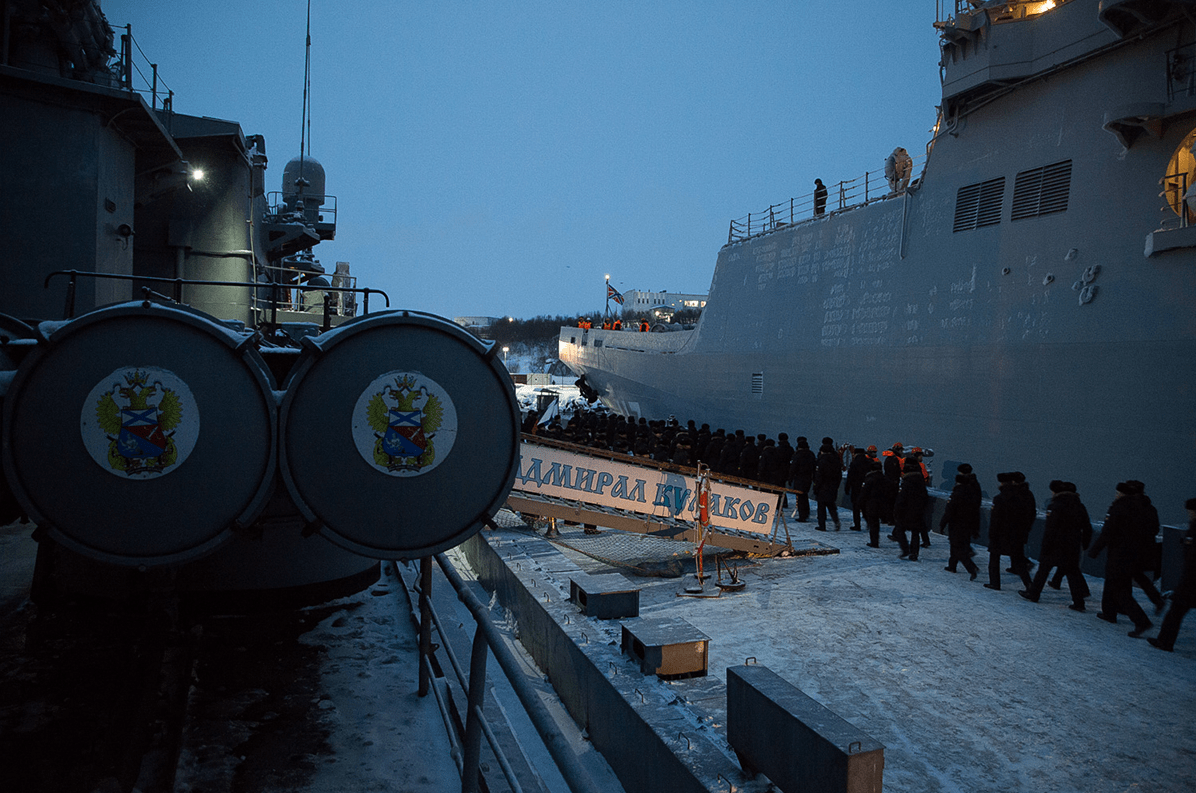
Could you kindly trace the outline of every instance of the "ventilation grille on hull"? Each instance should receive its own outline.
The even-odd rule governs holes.
[[[962,187],[958,190],[953,232],[959,232],[999,224],[1004,191],[1005,177],[1001,177]]]
[[[1017,220],[1066,211],[1068,206],[1072,160],[1057,163],[1021,172],[1016,175],[1011,220]]]
[[[764,387],[764,375],[762,371],[758,373],[753,373],[751,377],[751,393],[755,395],[759,395],[763,393]]]

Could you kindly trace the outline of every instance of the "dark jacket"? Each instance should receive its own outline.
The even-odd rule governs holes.
[[[870,469],[873,460],[865,454],[855,454],[848,468],[843,491],[851,498],[853,506],[859,507],[862,494],[862,487],[864,479]]]
[[[789,478],[789,470],[794,451],[788,440],[784,439],[778,442],[775,447],[775,453],[770,470],[765,474],[769,477],[766,481],[774,485],[784,487]]]
[[[1039,562],[1045,566],[1057,565],[1065,570],[1078,566],[1080,552],[1090,546],[1092,535],[1092,525],[1087,511],[1077,494],[1072,492],[1061,492],[1054,495],[1048,505]]]
[[[887,450],[882,453],[883,469],[885,476],[895,483],[900,481],[903,471],[904,459],[891,450]]]
[[[887,492],[890,483],[884,475],[883,470],[872,470],[867,473],[861,486],[860,507],[867,519],[877,519],[882,516],[890,499]]]
[[[833,449],[822,447],[818,456],[816,466],[814,488],[814,494],[818,502],[825,503],[833,503],[837,498],[842,475],[842,470],[840,458]]]
[[[757,479],[758,471],[758,465],[760,450],[756,445],[754,438],[750,437],[745,438],[745,444],[740,454],[738,473],[739,476],[747,479]]]
[[[1036,501],[1027,483],[1022,482],[1014,485],[1010,491],[1013,502],[1012,517],[1013,521],[1011,539],[1019,549],[1024,548],[1037,516]]]
[[[940,524],[940,529],[947,529],[949,537],[967,539],[978,537],[979,533],[982,494],[978,480],[974,474],[957,474],[956,483],[948,500]]]
[[[808,447],[797,448],[794,453],[790,467],[790,476],[795,490],[805,492],[809,491],[814,478],[817,462],[815,455]]]
[[[1021,548],[1016,539],[1019,524],[1017,498],[1012,492],[1017,486],[1011,483],[1002,483],[997,494],[993,497],[989,528],[989,545],[990,555],[1007,555]]]
[[[919,471],[912,471],[902,476],[899,493],[894,504],[894,523],[899,528],[920,532],[925,526],[926,513],[929,497],[924,478]]]
[[[1106,515],[1103,528],[1088,552],[1091,557],[1096,558],[1102,551],[1107,549],[1106,568],[1106,581],[1112,577],[1130,577],[1137,569],[1140,541],[1140,533],[1139,524],[1147,518],[1137,497],[1131,495],[1117,498],[1112,502]]]

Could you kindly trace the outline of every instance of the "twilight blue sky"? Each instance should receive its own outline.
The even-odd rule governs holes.
[[[335,261],[349,261],[360,284],[389,291],[393,305],[449,316],[569,314],[602,310],[604,273],[617,288],[705,293],[730,220],[811,191],[815,176],[829,184],[881,169],[886,155],[899,144],[915,155],[925,150],[940,94],[934,3],[867,0],[846,3],[774,2],[410,2],[312,0],[311,153],[327,170],[327,192],[338,200],[338,237],[313,251],[330,272]],[[300,152],[306,0],[151,2],[147,0],[100,0],[113,27],[132,23],[134,37],[174,93],[177,112],[239,121],[246,134],[264,134],[270,161],[266,189],[280,190],[283,165]]]

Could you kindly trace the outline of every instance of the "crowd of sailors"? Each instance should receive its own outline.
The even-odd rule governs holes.
[[[878,454],[876,445],[836,447],[831,437],[822,438],[816,454],[805,437],[754,435],[673,420],[655,420],[580,410],[563,424],[558,419],[540,428],[533,411],[523,430],[556,440],[685,467],[706,466],[712,473],[791,491],[796,498],[792,516],[801,524],[811,521],[811,495],[816,505],[816,531],[842,530],[837,504],[841,485],[851,504],[853,531],[868,529],[868,547],[880,548],[882,523],[893,527],[885,539],[898,544],[901,560],[918,561],[920,549],[930,546],[931,479],[920,448],[896,443]],[[1148,572],[1158,570],[1159,517],[1141,481],[1118,482],[1100,534],[1094,540],[1091,519],[1073,483],[1053,480],[1036,572],[1024,549],[1037,516],[1037,504],[1024,475],[1017,471],[997,474],[998,492],[993,496],[988,529],[988,589],[1001,590],[1002,556],[1010,560],[1005,572],[1017,575],[1024,587],[1018,595],[1037,603],[1046,585],[1058,590],[1067,581],[1072,601],[1069,608],[1083,613],[1090,590],[1080,568],[1082,552],[1094,558],[1106,552],[1104,586],[1098,618],[1114,624],[1122,614],[1134,624],[1129,636],[1140,638],[1154,625],[1132,594],[1137,583],[1161,615],[1167,603]],[[971,543],[980,537],[982,489],[971,465],[960,463],[938,528],[947,534],[950,550],[946,571],[955,573],[961,564],[975,581],[979,573]],[[1184,570],[1158,635],[1147,639],[1154,646],[1171,652],[1183,617],[1196,601],[1196,498],[1186,502],[1190,523],[1184,539]]]

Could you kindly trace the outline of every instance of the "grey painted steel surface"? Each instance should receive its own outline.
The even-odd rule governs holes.
[[[582,614],[599,619],[635,618],[639,616],[639,589],[628,586],[627,578],[613,573],[612,575],[592,576],[579,575],[570,579],[570,600],[577,604]]]
[[[636,618],[622,623],[621,647],[624,652],[638,661],[644,674],[654,674],[664,679],[703,676],[708,672],[709,638],[686,621],[678,618]]]
[[[806,793],[881,793],[883,785],[884,747],[763,665],[727,667],[727,720],[728,740],[746,770],[762,772],[783,791],[802,791]]]
[[[1105,115],[1166,87],[1166,49],[1194,36],[1191,22],[1178,21],[1148,36],[1110,42],[1096,15],[1093,0],[1074,0],[1037,18],[990,27],[979,55],[1051,43],[1072,53],[1071,61],[1042,78],[997,91],[987,82],[959,83],[921,176],[907,192],[728,244],[718,254],[707,305],[695,329],[676,335],[597,331],[561,330],[560,356],[619,413],[695,420],[728,429],[822,437],[885,448],[897,441],[933,448],[941,456],[973,464],[986,491],[995,492],[998,471],[1022,470],[1044,504],[1050,479],[1074,480],[1097,516],[1118,481],[1132,477],[1144,481],[1165,522],[1181,522],[1183,500],[1196,493],[1192,466],[1171,464],[1173,450],[1196,448],[1196,329],[1189,306],[1196,302],[1196,255],[1190,246],[1144,256],[1144,239],[1163,222],[1180,221],[1159,196],[1159,181],[1194,126],[1188,114],[1196,98],[1180,96],[1166,103],[1160,137],[1143,133],[1128,149],[1102,124]],[[1018,174],[1066,161],[1071,163],[1066,210],[1013,220]],[[995,225],[953,232],[959,189],[1004,177]],[[973,64],[970,55],[948,64],[948,85]]]
[[[280,463],[287,489],[307,520],[319,525],[324,536],[347,549],[373,558],[413,558],[452,548],[477,531],[503,505],[517,472],[519,440],[518,405],[509,375],[489,347],[446,319],[418,312],[400,311],[365,316],[318,337],[304,339],[305,350],[289,376],[281,409],[282,441]],[[433,449],[430,461],[425,455],[387,455],[383,446],[396,438],[405,420]],[[441,422],[433,429],[430,416],[442,410]]]
[[[42,323],[43,342],[23,361],[4,403],[3,463],[6,475],[24,510],[55,539],[73,551],[101,561],[127,565],[178,563],[202,556],[228,540],[236,527],[249,527],[263,508],[274,476],[276,411],[270,374],[246,335],[235,334],[202,312],[130,302],[94,311],[69,323]],[[120,458],[120,444],[131,439],[138,406],[111,399],[120,427],[117,436],[94,427],[101,447],[98,455],[89,449],[87,429],[98,409],[97,392],[111,396],[131,372],[165,372],[177,378],[157,387],[141,414],[145,421],[158,421],[159,439],[174,444],[175,460],[154,473],[150,458]],[[176,425],[170,422],[163,391],[172,383],[182,382],[195,400],[184,401]],[[186,450],[184,436],[191,421],[197,422],[192,448]],[[134,466],[133,459],[146,462],[141,474],[112,466]],[[153,375],[143,386],[148,389],[166,378]]]
[[[461,545],[480,583],[497,596],[518,622],[520,641],[544,671],[574,720],[586,731],[592,744],[603,754],[627,791],[660,791],[664,793],[703,793],[726,790],[730,779],[742,793],[765,793],[766,785],[743,780],[738,766],[702,732],[694,730],[691,722],[668,705],[697,680],[672,683],[663,692],[652,686],[660,682],[635,673],[633,663],[608,643],[591,640],[594,623],[576,618],[577,608],[564,598],[544,597],[549,584],[535,578],[534,567],[547,564],[562,566],[562,554],[541,538],[528,538],[526,554],[505,544],[500,550],[491,546],[482,532]]]

